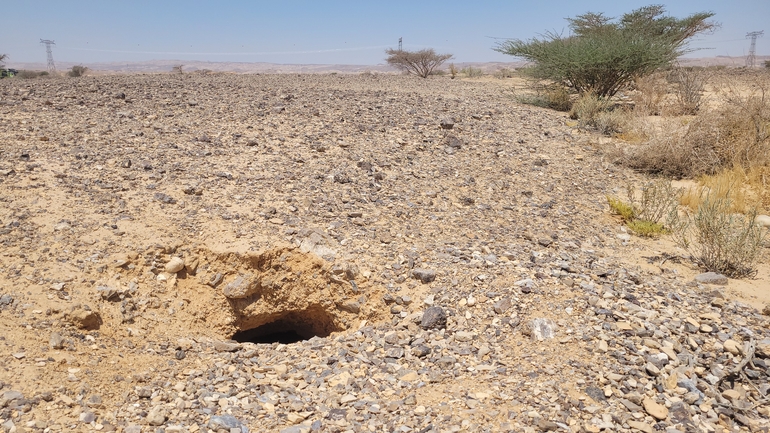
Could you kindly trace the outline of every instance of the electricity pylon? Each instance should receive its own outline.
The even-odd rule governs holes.
[[[40,44],[45,44],[46,48],[47,56],[47,67],[49,72],[53,72],[56,70],[53,58],[52,53],[51,45],[55,45],[55,42],[52,40],[46,40],[40,39]]]
[[[753,31],[755,32],[750,32],[746,34],[746,38],[751,38],[751,43],[749,53],[746,59],[746,67],[755,67],[756,49],[756,41],[757,37],[761,37],[765,31]]]

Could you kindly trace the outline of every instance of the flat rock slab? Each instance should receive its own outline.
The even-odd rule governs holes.
[[[728,278],[721,274],[713,272],[705,272],[707,273],[702,273],[695,276],[695,281],[702,284],[721,285],[728,285]]]
[[[653,400],[649,398],[645,398],[643,401],[643,406],[646,412],[650,415],[658,420],[665,420],[668,416],[668,409],[663,405],[659,404]]]

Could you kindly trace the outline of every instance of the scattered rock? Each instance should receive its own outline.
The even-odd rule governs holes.
[[[665,420],[668,416],[668,409],[663,405],[657,403],[649,397],[645,397],[642,403],[643,407],[647,413],[658,420]]]
[[[185,260],[179,257],[173,257],[165,266],[165,270],[167,273],[174,274],[182,270],[185,266]]]
[[[719,285],[728,285],[728,278],[724,275],[713,272],[705,272],[707,273],[702,273],[695,276],[695,281],[696,281],[702,284]]]
[[[219,341],[215,341],[213,344],[215,350],[219,352],[235,352],[242,349],[240,343],[233,342]]]
[[[252,275],[239,275],[231,282],[224,287],[223,293],[227,298],[234,299],[240,299],[245,298],[253,294],[257,288],[257,285]]]
[[[434,281],[436,277],[436,271],[418,268],[412,270],[412,276],[416,279],[420,281],[424,284],[426,284]]]
[[[88,330],[97,329],[101,326],[102,320],[99,314],[86,305],[73,306],[70,311],[66,314],[66,318],[70,323],[79,328]]]
[[[759,225],[766,228],[770,229],[770,216],[766,215],[757,215],[755,218],[755,222]]]
[[[62,349],[64,346],[64,339],[61,335],[61,334],[57,332],[53,332],[50,336],[49,341],[49,346],[53,349]]]
[[[165,409],[160,406],[154,406],[147,415],[146,418],[147,423],[152,426],[160,426],[164,424],[166,420],[167,416]]]
[[[511,298],[507,297],[504,298],[496,302],[493,306],[493,310],[498,314],[503,314],[507,312],[511,307],[512,305]]]
[[[552,320],[543,318],[537,318],[529,321],[524,330],[533,340],[539,341],[543,341],[547,339],[551,339],[555,337],[555,331],[556,325]]]
[[[225,414],[226,415],[216,415],[211,417],[208,424],[208,428],[213,430],[224,429],[228,429],[230,432],[233,429],[241,429],[242,431],[243,424],[236,418],[234,416]]]
[[[345,301],[347,302],[342,302],[337,304],[337,306],[340,310],[351,313],[356,314],[360,313],[361,307],[361,306],[359,302],[355,301]]]
[[[446,313],[442,307],[437,306],[433,306],[426,309],[422,316],[421,320],[420,325],[423,329],[442,329],[446,327],[447,322],[447,318]]]

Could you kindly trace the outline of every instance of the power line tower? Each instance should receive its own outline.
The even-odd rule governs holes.
[[[40,39],[40,44],[45,44],[46,48],[47,56],[47,68],[49,72],[53,72],[56,70],[53,58],[52,53],[51,45],[55,45],[55,42],[52,40],[46,40]]]
[[[746,38],[751,38],[751,43],[749,53],[746,59],[746,67],[755,67],[756,47],[756,41],[757,37],[761,37],[765,31],[754,31],[746,34]]]

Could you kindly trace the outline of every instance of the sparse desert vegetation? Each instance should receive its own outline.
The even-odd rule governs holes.
[[[621,397],[648,401],[639,414],[601,391],[597,377],[614,377],[651,362],[641,354],[607,357],[616,340],[628,340],[623,347],[643,347],[642,338],[628,332],[663,328],[665,335],[645,334],[648,341],[681,343],[681,353],[698,353],[722,340],[704,331],[704,311],[719,311],[720,330],[736,337],[742,328],[761,332],[768,320],[753,309],[705,292],[668,246],[652,267],[635,262],[650,253],[624,230],[662,241],[683,233],[695,265],[737,277],[753,275],[765,249],[746,198],[745,216],[724,201],[686,197],[667,180],[651,180],[621,157],[613,166],[609,150],[622,134],[600,135],[589,125],[572,124],[565,113],[523,105],[504,91],[511,83],[491,77],[473,80],[386,74],[165,74],[1,81],[0,240],[0,331],[13,348],[0,377],[16,394],[3,394],[12,412],[0,412],[19,426],[44,418],[47,426],[84,425],[93,417],[106,429],[154,428],[163,425],[214,431],[223,425],[247,426],[255,432],[317,425],[352,429],[407,426],[414,431],[435,415],[458,427],[484,424],[500,431],[563,424],[570,431],[604,425],[564,391],[565,386],[630,423],[635,412],[640,426],[682,425],[642,396],[662,377],[677,377],[662,364],[645,367]],[[517,394],[517,408],[538,405],[542,418],[496,412],[513,401],[503,388],[481,398],[499,383],[545,389],[560,403],[543,402],[536,393]],[[651,116],[690,125],[711,111],[712,99],[693,116]],[[765,404],[744,411],[746,423],[766,424]],[[534,377],[522,357],[536,358],[552,372]],[[720,181],[704,177],[692,186],[718,193]],[[622,228],[607,219],[606,199],[626,223]],[[644,118],[631,108],[614,108],[632,123]],[[378,387],[355,385],[355,375],[381,381]],[[675,409],[701,415],[699,408],[682,400]],[[468,385],[476,412],[456,418],[468,405]],[[661,402],[682,395],[666,388],[658,394]],[[682,368],[708,368],[699,355]],[[726,386],[708,385],[703,389],[717,397]],[[718,426],[719,417],[704,414],[700,422]],[[380,408],[375,417],[357,418],[374,405]],[[628,148],[650,146],[651,134]],[[676,103],[675,93],[666,93],[661,104]],[[51,395],[45,417],[36,411]],[[75,415],[66,400],[84,404]],[[673,208],[693,210],[675,219]],[[698,328],[681,317],[700,318]],[[631,184],[623,198],[614,190]],[[749,389],[745,402],[761,397]],[[25,292],[5,290],[23,283]],[[713,407],[729,402],[714,398]]]
[[[88,70],[88,68],[84,66],[80,65],[76,65],[71,68],[71,70],[66,74],[70,77],[80,77],[84,75]]]
[[[630,194],[628,204],[608,196],[611,211],[619,215],[630,229],[641,236],[658,235],[666,232],[685,237],[697,237],[702,248],[690,257],[706,269],[738,276],[752,275],[762,252],[764,231],[754,228],[754,216],[766,210],[767,177],[770,165],[770,101],[766,95],[770,78],[761,70],[728,71],[723,68],[682,67],[675,63],[676,58],[688,51],[687,41],[698,34],[714,30],[719,24],[709,20],[711,13],[697,13],[682,19],[667,16],[662,6],[649,6],[632,11],[615,20],[601,14],[589,13],[569,19],[571,34],[567,37],[553,33],[529,40],[509,40],[498,44],[496,50],[534,62],[524,72],[530,79],[530,90],[516,96],[520,102],[569,112],[578,128],[589,129],[620,140],[615,146],[606,149],[609,158],[639,171],[672,179],[701,178],[701,184],[732,175],[730,187],[713,190],[704,186],[685,191],[665,190],[666,202],[690,206],[683,220],[668,225],[657,213],[653,219],[641,215],[645,207]],[[729,251],[733,258],[714,258],[715,250]],[[641,186],[643,203],[645,194],[664,189]],[[739,218],[731,214],[737,210],[749,216]],[[728,233],[718,233],[711,228],[721,226]],[[746,246],[749,250],[737,252],[737,244]],[[679,244],[692,253],[686,240]],[[637,34],[649,40],[638,44]]]
[[[432,51],[386,50],[388,68],[335,70],[331,65],[303,64],[301,69],[254,73],[216,72],[193,60],[186,66],[168,60],[158,73],[103,74],[78,65],[65,73],[24,72],[0,83],[0,432],[224,433],[393,432],[416,433],[495,432],[766,432],[770,427],[770,240],[770,156],[769,73],[764,69],[683,67],[676,62],[692,37],[717,28],[709,11],[675,19],[661,6],[647,6],[614,18],[591,12],[569,20],[571,34],[501,42],[497,50],[534,61],[530,68],[508,69],[508,63],[443,64],[453,56]]]

